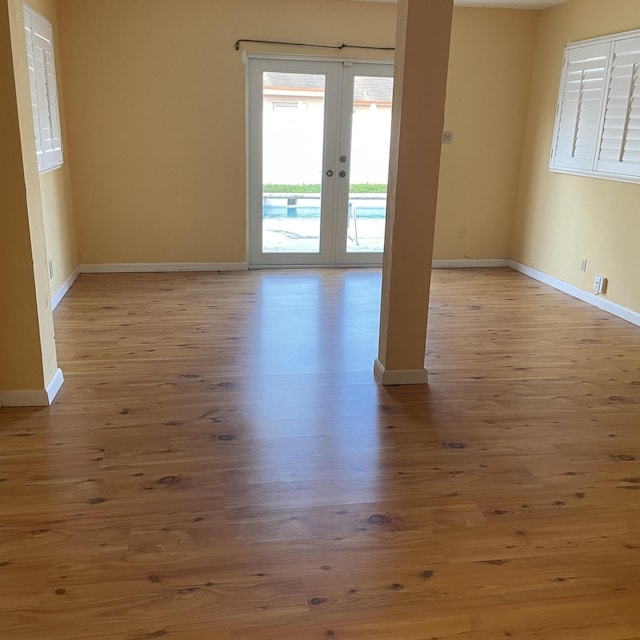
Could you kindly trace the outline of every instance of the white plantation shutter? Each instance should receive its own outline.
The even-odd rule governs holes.
[[[571,44],[566,47],[550,164],[553,171],[640,183],[640,30]]]
[[[25,5],[25,29],[32,105],[33,111],[35,140],[38,165],[40,172],[60,167],[63,163],[62,144],[58,105],[52,25],[37,13]]]
[[[615,43],[605,110],[603,131],[598,156],[597,170],[601,172],[640,177],[640,36],[619,41]]]
[[[600,129],[600,115],[605,88],[611,48],[610,44],[604,43],[575,47],[566,51],[565,56],[560,97],[557,114],[551,168],[592,170]]]
[[[33,41],[31,35],[30,21],[25,13],[25,27],[27,36],[26,41],[29,73],[31,101],[33,114],[33,124],[35,136],[36,153],[38,161],[38,167],[41,168],[42,159],[42,149],[38,113],[38,107],[36,85],[34,57],[33,54]]]

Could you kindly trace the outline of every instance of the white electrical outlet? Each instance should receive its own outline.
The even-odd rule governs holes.
[[[580,271],[582,272],[586,272],[587,270],[587,259],[583,259],[581,262],[580,267]]]
[[[605,288],[607,280],[605,277],[598,275],[594,279],[593,290],[596,295],[602,294]]]

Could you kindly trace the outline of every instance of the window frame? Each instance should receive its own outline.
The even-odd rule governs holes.
[[[636,30],[570,43],[565,47],[557,103],[549,167],[550,172],[582,176],[632,183],[640,183],[640,164],[627,163],[627,174],[623,160],[618,165],[621,171],[615,172],[599,169],[599,165],[607,164],[602,158],[605,124],[610,93],[614,82],[613,70],[617,44],[637,39],[640,50],[640,30]],[[570,79],[572,59],[576,52],[592,50],[596,59],[595,51],[602,50],[603,45],[609,49],[605,59],[604,81],[598,114],[596,133],[591,154],[586,167],[571,166],[571,162],[567,160],[568,156],[558,153],[562,117],[567,105],[566,96]],[[626,109],[631,110],[634,97],[631,93]],[[640,87],[640,73],[637,79]],[[595,61],[592,69],[597,69]]]
[[[34,134],[37,162],[40,174],[55,170],[63,166],[64,160],[60,114],[58,95],[53,27],[50,21],[26,4],[24,8],[25,34],[29,79],[33,117]],[[44,65],[41,71],[42,77],[38,77],[36,69],[38,64]],[[42,60],[37,60],[36,53],[38,49],[42,50]]]

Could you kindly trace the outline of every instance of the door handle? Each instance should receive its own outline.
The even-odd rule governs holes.
[[[330,178],[334,176],[334,171],[330,169],[329,170],[325,172],[325,175]]]

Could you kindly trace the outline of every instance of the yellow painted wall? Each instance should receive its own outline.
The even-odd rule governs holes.
[[[79,256],[72,200],[69,150],[64,148],[64,165],[60,168],[40,175],[40,181],[48,258],[53,261],[54,273],[50,283],[52,295],[56,293],[79,264]],[[64,97],[64,72],[60,58],[61,45],[58,31],[56,0],[27,0],[26,4],[49,20],[53,27],[61,127],[64,147],[67,140],[67,127]]]
[[[245,0],[239,1],[179,0],[130,1],[59,0],[59,13],[70,147],[73,160],[73,191],[83,263],[130,262],[233,262],[245,260],[246,177],[245,164],[245,65],[233,45],[238,37],[336,42],[341,40],[388,45],[393,45],[395,6],[377,5],[369,10],[371,20],[363,21],[363,5],[333,0],[321,4],[314,0]]]
[[[3,147],[0,156],[0,182],[2,231],[0,237],[0,391],[42,390],[54,375],[57,366],[45,255],[46,255],[39,183],[36,160],[27,68],[22,6],[18,0],[1,0],[0,5],[0,138]]]
[[[454,132],[453,145],[443,145],[439,203],[434,257],[438,259],[491,258],[508,258],[510,254],[513,218],[516,206],[518,180],[538,22],[540,12],[489,9],[455,8],[454,15],[445,128]]]
[[[605,297],[634,311],[640,311],[640,249],[640,185],[590,178],[549,173],[548,169],[564,46],[570,42],[640,28],[639,4],[637,0],[574,0],[570,3],[542,12],[536,53],[518,208],[515,224],[512,253],[515,260],[590,292],[596,273],[609,278],[609,286]],[[586,258],[588,263],[587,273],[580,272],[580,261]]]
[[[82,263],[155,262],[243,262],[246,258],[245,66],[233,45],[238,37],[332,43],[343,41],[358,44],[394,45],[396,7],[390,4],[307,0],[57,0],[68,127],[67,149],[71,151],[74,199]],[[538,13],[532,12],[456,9],[447,125],[455,131],[455,144],[445,150],[436,249],[436,258],[508,258],[526,100]],[[466,237],[458,238],[460,226],[466,227]],[[364,58],[376,55],[370,51],[360,53]],[[260,51],[279,51],[283,49],[264,47]]]

